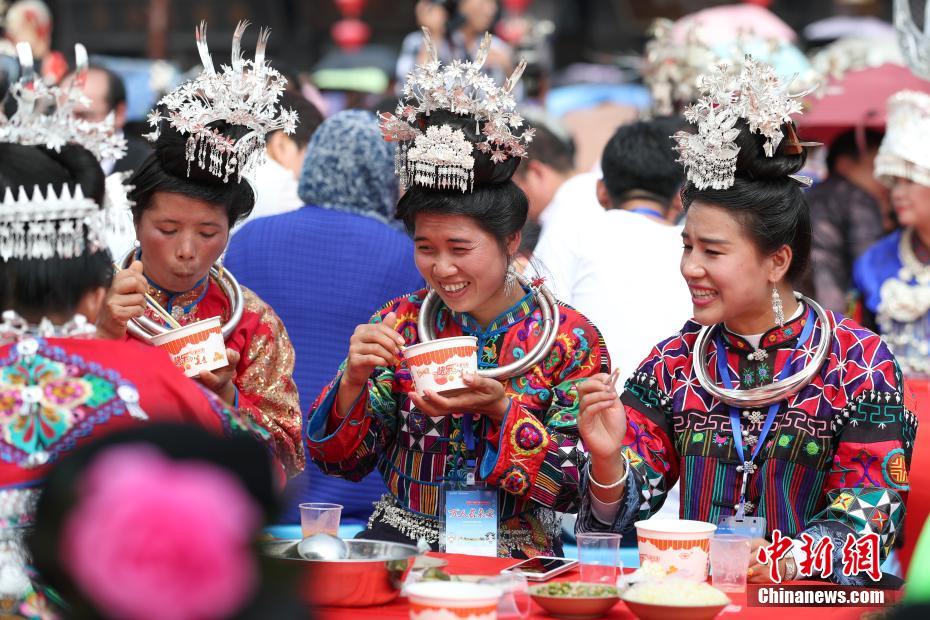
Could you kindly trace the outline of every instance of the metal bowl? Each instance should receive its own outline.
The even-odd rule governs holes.
[[[419,551],[415,546],[374,540],[346,540],[348,558],[340,560],[310,560],[301,558],[296,551],[299,540],[276,539],[262,543],[262,551],[267,556],[285,561],[302,562],[304,567],[301,583],[301,595],[306,603],[316,606],[334,606],[357,607],[383,604],[394,600],[398,595]]]

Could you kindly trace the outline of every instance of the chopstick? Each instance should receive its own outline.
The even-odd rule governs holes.
[[[152,297],[147,292],[144,295],[146,301],[153,310],[174,329],[177,329],[182,327],[180,323],[169,313]],[[123,269],[114,261],[113,266],[117,273]]]
[[[609,390],[616,392],[616,385],[620,377],[620,368],[616,368],[611,374],[609,381]]]

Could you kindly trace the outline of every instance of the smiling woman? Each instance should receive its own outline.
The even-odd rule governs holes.
[[[433,74],[441,70],[437,62],[418,68],[411,80],[431,89],[455,88],[460,114],[430,108],[427,116],[414,98],[398,106],[400,117],[381,115],[384,136],[400,141],[400,178],[409,186],[396,210],[415,242],[415,264],[429,286],[389,302],[366,323],[357,327],[350,340],[348,356],[335,378],[310,408],[306,440],[312,460],[326,473],[358,481],[377,466],[390,490],[376,506],[362,537],[407,542],[424,541],[436,550],[443,530],[443,498],[446,491],[466,489],[477,482],[494,491],[499,514],[498,555],[509,557],[562,554],[558,512],[576,512],[579,502],[578,481],[586,459],[577,433],[577,381],[610,368],[607,353],[598,331],[580,314],[553,301],[541,283],[519,282],[510,264],[517,251],[528,208],[526,197],[511,180],[531,134],[522,134],[507,88],[472,89],[480,78],[473,63],[458,63],[446,68],[445,79],[417,81],[422,71]],[[455,395],[416,391],[409,367],[402,358],[403,347],[436,339],[463,335],[477,338],[479,373],[465,376],[468,389]],[[483,106],[485,95],[506,102],[494,112]],[[432,91],[429,101],[449,99]],[[495,135],[475,132],[479,126]]]
[[[917,424],[903,393],[899,365],[878,336],[849,320],[823,310],[815,301],[793,293],[793,282],[803,274],[810,252],[810,218],[799,179],[792,177],[802,166],[806,155],[788,115],[796,110],[769,67],[747,61],[735,92],[722,74],[705,76],[709,91],[692,116],[697,132],[676,135],[689,178],[682,199],[687,210],[681,271],[691,291],[695,315],[676,336],[657,344],[628,382],[621,397],[607,388],[604,374],[579,385],[582,436],[591,455],[591,470],[579,525],[582,530],[625,530],[659,510],[668,489],[681,477],[681,518],[712,522],[735,515],[763,517],[767,537],[776,530],[789,537],[832,538],[838,567],[843,565],[840,552],[848,535],[878,534],[882,557],[891,549],[903,520],[908,488],[907,475]],[[831,579],[849,583],[872,583],[866,577],[834,571]],[[798,574],[792,554],[780,560],[782,575]],[[769,572],[751,565],[749,579],[764,582]]]

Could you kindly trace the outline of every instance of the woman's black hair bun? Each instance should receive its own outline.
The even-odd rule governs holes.
[[[793,123],[790,127],[787,123],[781,126],[783,137],[772,157],[768,157],[764,152],[765,135],[751,132],[745,120],[740,119],[735,126],[741,130],[735,141],[739,149],[736,165],[736,176],[749,180],[773,180],[786,179],[789,175],[798,173],[804,166],[806,161],[806,149],[799,145]]]

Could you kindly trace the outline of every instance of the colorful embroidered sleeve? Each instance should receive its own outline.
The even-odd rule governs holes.
[[[649,357],[627,381],[621,399],[626,414],[628,427],[622,450],[630,466],[627,480],[619,508],[613,524],[606,524],[595,518],[591,507],[586,478],[581,486],[581,506],[576,524],[576,531],[612,531],[621,532],[631,527],[634,521],[647,518],[660,509],[668,492],[678,479],[679,460],[673,442],[671,398],[673,376],[666,366],[666,357],[687,357],[688,349],[683,337],[675,337],[655,346]]]
[[[251,291],[243,288],[244,300],[243,326],[246,330],[246,341],[242,345],[235,381],[238,392],[237,408],[248,414],[270,433],[276,446],[276,451],[290,476],[296,475],[303,469],[305,462],[301,441],[301,413],[297,389],[293,381],[294,349],[281,320],[274,311]]]
[[[840,411],[833,423],[837,444],[832,466],[824,482],[824,500],[826,507],[812,518],[803,532],[811,535],[816,540],[826,535],[833,539],[835,553],[833,580],[847,585],[866,585],[871,582],[866,574],[845,576],[840,568],[843,564],[842,549],[849,533],[857,537],[873,533],[879,536],[881,563],[887,556],[903,524],[908,489],[908,474],[917,426],[917,419],[911,412],[913,407],[902,390],[903,381],[897,363],[884,343],[875,335],[844,320],[847,329],[836,329],[840,351],[849,351],[839,369],[848,399],[845,407],[835,407]]]
[[[335,403],[343,371],[346,364],[344,360],[335,379],[321,394],[310,408],[307,429],[307,444],[311,459],[325,473],[357,482],[371,472],[383,447],[395,436],[397,429],[397,401],[394,394],[394,368],[377,367],[368,380],[367,386],[352,405],[345,418],[340,419],[335,411]],[[370,322],[378,323],[397,305],[392,303],[374,315]]]
[[[585,461],[584,451],[577,429],[578,394],[575,386],[578,382],[597,373],[609,372],[610,363],[606,347],[599,333],[585,318],[569,308],[562,308],[561,327],[549,356],[528,374],[511,380],[506,388],[511,397],[511,405],[501,425],[492,425],[485,439],[485,448],[479,473],[481,478],[511,494],[528,498],[542,505],[564,512],[576,512],[578,505],[579,473]],[[544,395],[550,406],[542,411],[530,405],[529,394]]]

